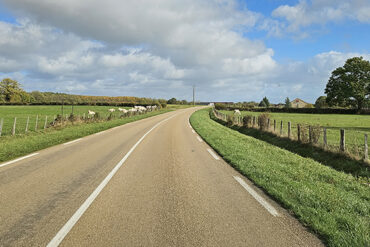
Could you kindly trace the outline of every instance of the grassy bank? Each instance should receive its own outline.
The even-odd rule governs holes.
[[[370,226],[369,220],[370,210],[370,187],[352,175],[344,173],[323,165],[311,159],[303,157],[265,142],[243,134],[222,125],[212,120],[209,115],[209,110],[200,110],[192,115],[190,121],[195,130],[230,164],[262,188],[285,207],[295,214],[298,219],[319,235],[328,246],[370,246],[369,232]]]
[[[138,115],[125,118],[120,118],[109,121],[86,123],[74,125],[70,125],[64,128],[59,129],[53,128],[49,128],[41,132],[30,132],[26,134],[14,136],[4,136],[0,138],[0,162],[9,160],[55,145],[86,136],[95,133],[114,127],[142,119],[168,112],[174,110],[173,108],[167,108],[147,113],[142,115]]]

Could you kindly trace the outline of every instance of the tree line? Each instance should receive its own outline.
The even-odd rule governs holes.
[[[63,93],[45,92],[41,92],[37,91],[27,92],[23,90],[19,82],[16,81],[9,78],[4,78],[0,83],[0,104],[34,104],[47,105],[60,104],[73,105],[71,104],[80,105],[125,105],[129,106],[138,105],[160,105],[161,107],[165,107],[168,101],[164,99],[140,98],[141,97],[122,96],[113,97],[107,96],[94,96],[76,95]]]

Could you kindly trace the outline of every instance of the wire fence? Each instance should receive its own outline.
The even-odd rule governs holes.
[[[213,108],[213,113],[216,117],[229,125],[242,126],[249,128],[253,128],[272,133],[279,137],[286,138],[313,145],[334,152],[339,152],[348,154],[354,158],[361,159],[365,161],[369,161],[368,150],[368,133],[361,131],[352,130],[341,128],[325,127],[318,125],[311,125],[302,123],[294,124],[290,121],[283,121],[269,118],[265,113],[258,116],[253,116],[249,115],[245,116],[241,116],[237,114],[225,114]]]
[[[25,134],[35,132],[42,132],[54,127],[62,128],[69,125],[76,124],[106,121],[121,118],[132,117],[130,116],[141,115],[158,109],[157,108],[153,109],[144,110],[140,111],[128,111],[124,113],[118,111],[107,113],[102,114],[96,113],[90,115],[87,113],[77,114],[69,113],[71,114],[45,115],[40,114],[25,116],[19,116],[15,117],[7,116],[0,116],[0,138],[6,136],[16,136],[21,134]]]

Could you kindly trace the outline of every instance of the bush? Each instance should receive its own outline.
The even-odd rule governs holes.
[[[247,115],[243,117],[243,126],[247,127],[251,127],[252,126],[252,122],[253,116],[249,115]]]
[[[269,129],[268,118],[269,120],[270,116],[268,113],[263,113],[258,116],[258,124],[261,130],[266,131]]]
[[[309,141],[308,131],[309,131],[308,125],[304,124],[299,124],[300,127],[299,132],[301,142],[306,143],[310,142]]]
[[[312,143],[317,144],[320,138],[321,134],[321,127],[318,125],[313,125],[315,126],[310,126],[311,130],[311,139]]]
[[[234,116],[230,115],[227,115],[227,121],[226,122],[228,127],[229,125],[229,127],[234,125]]]

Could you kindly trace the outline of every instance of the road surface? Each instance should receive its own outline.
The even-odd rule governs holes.
[[[190,126],[188,121],[195,108],[190,108],[160,115],[121,126],[68,143],[42,150],[35,154],[14,162],[0,164],[0,246],[176,246],[321,246],[321,242],[298,223],[294,218],[215,154]]]

